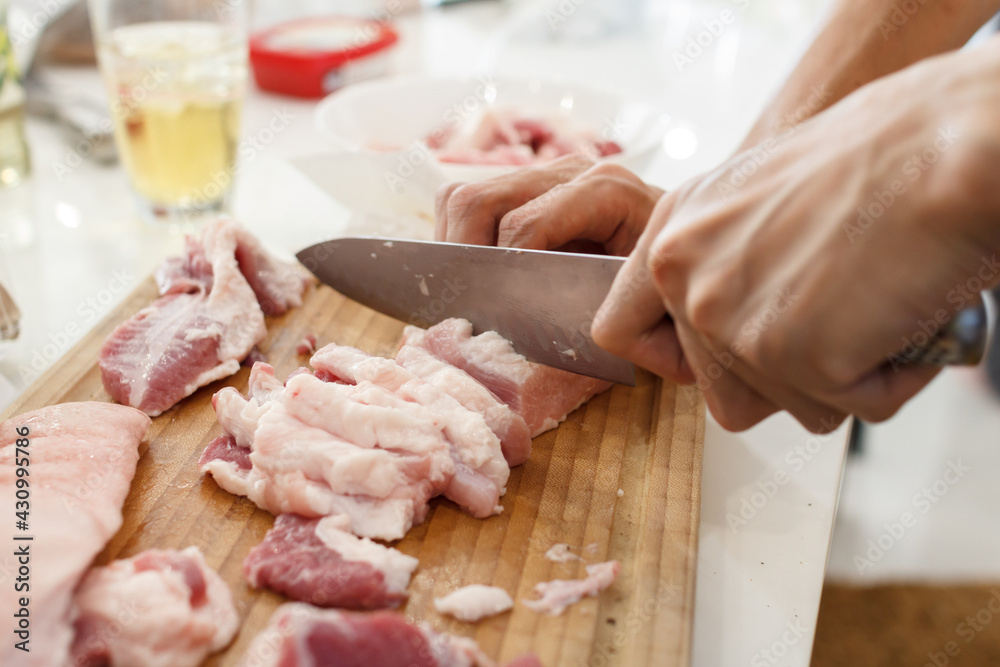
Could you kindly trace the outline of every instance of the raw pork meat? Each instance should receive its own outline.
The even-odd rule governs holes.
[[[533,437],[557,426],[571,412],[595,395],[609,388],[611,383],[529,362],[512,348],[511,343],[495,332],[486,332],[476,336],[472,336],[472,325],[466,320],[452,318],[443,321],[426,330],[410,326],[404,330],[403,343],[423,348],[441,360],[463,370],[482,384],[513,410],[523,417]]]
[[[523,418],[512,410],[475,379],[464,371],[440,360],[424,349],[413,345],[403,345],[396,357],[396,362],[454,398],[467,409],[482,414],[489,426],[500,440],[503,454],[510,468],[521,464],[529,458],[531,451],[531,435]]]
[[[435,633],[427,627],[409,624],[400,613],[389,612],[359,613],[325,610],[299,603],[287,603],[278,608],[267,627],[256,638],[239,664],[246,667],[493,667],[493,662],[482,654],[473,640]]]
[[[200,387],[239,371],[240,363],[266,335],[264,315],[281,314],[290,307],[299,305],[307,280],[297,267],[271,258],[250,234],[231,219],[221,218],[207,224],[200,239],[188,237],[184,255],[166,260],[156,274],[161,297],[116,328],[105,342],[98,358],[106,391],[118,402],[135,407],[152,416],[157,416]]]
[[[503,588],[474,584],[456,590],[443,598],[434,599],[434,606],[439,613],[448,614],[464,622],[476,622],[486,617],[495,615],[509,610],[513,605],[513,600]]]
[[[269,588],[290,598],[323,607],[337,607],[353,609],[373,609],[396,606],[404,600],[411,575],[418,565],[417,559],[345,531],[349,524],[345,517],[328,517],[320,519],[307,519],[296,515],[286,514],[278,517],[273,527],[262,542],[250,552],[244,562],[244,573],[251,586]]]
[[[481,413],[467,408],[445,392],[392,360],[371,356],[354,348],[330,344],[318,351],[310,361],[317,371],[353,384],[371,384],[388,390],[409,403],[414,403],[424,408],[423,413],[444,426],[443,432],[450,443],[455,472],[444,494],[477,518],[484,518],[500,511],[499,498],[503,493],[509,474],[509,467],[503,455],[501,444]]]
[[[586,567],[588,577],[582,580],[557,580],[540,583],[535,586],[535,592],[542,597],[537,600],[522,600],[523,604],[529,608],[553,616],[561,615],[569,605],[573,604],[586,596],[594,596],[612,585],[616,579],[620,570],[620,565],[618,561],[609,561],[604,563],[593,564]]]
[[[477,517],[499,512],[499,499],[509,471],[500,451],[498,439],[479,418],[478,425],[467,411],[432,409],[365,380],[353,385],[325,382],[308,373],[294,373],[283,387],[267,364],[256,364],[251,374],[248,399],[229,387],[217,393],[213,401],[219,421],[229,438],[216,440],[207,447],[200,461],[201,468],[212,473],[223,488],[245,496],[274,514],[293,513],[308,517],[347,515],[350,519],[350,532],[360,536],[389,540],[402,538],[411,526],[424,520],[430,498],[442,493]],[[427,393],[435,388],[424,383]]]
[[[521,165],[540,164],[571,153],[584,153],[596,159],[623,152],[615,141],[600,139],[592,129],[563,115],[542,116],[515,109],[485,109],[457,127],[436,130],[425,140],[441,162],[492,165]]]
[[[8,637],[0,646],[0,665],[30,664],[34,667],[63,666],[73,635],[69,611],[72,592],[95,556],[122,525],[121,509],[128,492],[139,456],[138,448],[151,420],[136,409],[104,403],[67,403],[29,412],[0,423],[0,512],[10,519],[3,524],[4,554],[0,559],[4,571],[10,573],[18,571],[18,550],[29,557],[30,591],[17,592],[11,579],[0,588],[0,615],[11,625],[21,609],[20,597],[30,597],[30,654],[16,649],[14,643],[27,639],[8,629]],[[17,490],[28,490],[30,511],[15,506]],[[24,512],[27,529],[15,531],[15,512]],[[27,477],[16,474],[19,466],[31,471]],[[17,480],[29,479],[29,486],[17,486]],[[17,540],[32,535],[32,541]]]
[[[226,646],[236,633],[239,621],[229,589],[216,572],[209,568],[197,546],[182,550],[148,550],[130,559],[115,561],[108,566],[95,568],[88,573],[74,597],[75,637],[72,647],[72,664],[77,667],[196,667],[210,654]]]

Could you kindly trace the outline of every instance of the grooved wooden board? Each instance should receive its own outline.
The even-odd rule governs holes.
[[[482,521],[466,516],[447,500],[435,499],[428,519],[395,546],[421,560],[403,611],[409,618],[429,621],[435,628],[475,638],[486,654],[503,662],[532,650],[547,667],[689,665],[699,516],[704,410],[700,395],[694,389],[672,386],[641,372],[637,388],[616,386],[572,414],[559,428],[535,439],[531,459],[511,473],[502,514]],[[218,667],[234,665],[283,598],[247,587],[240,568],[247,552],[262,539],[274,519],[247,500],[226,493],[196,467],[203,446],[220,433],[211,405],[211,394],[227,384],[245,392],[248,368],[229,379],[204,388],[152,422],[125,508],[124,525],[98,558],[98,563],[133,555],[145,549],[198,546],[231,587],[244,626],[232,645],[205,664]],[[281,378],[309,360],[294,353],[305,333],[316,333],[320,343],[352,344],[371,353],[392,356],[403,325],[349,300],[324,286],[311,288],[303,306],[268,322],[269,335],[260,347]],[[574,605],[561,617],[544,617],[516,603],[513,611],[471,626],[436,614],[432,600],[471,582],[496,585],[506,589],[515,599],[532,598],[536,582],[584,577],[584,563],[553,564],[543,556],[554,543],[568,543],[590,563],[617,558],[623,566],[617,583],[599,596]],[[156,287],[150,279],[5,411],[3,418],[60,401],[109,400],[102,386],[96,359],[102,340],[121,321],[156,298]]]

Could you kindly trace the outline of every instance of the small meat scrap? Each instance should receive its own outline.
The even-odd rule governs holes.
[[[191,546],[184,550],[148,550],[130,559],[114,561],[109,566],[93,568],[85,577],[74,598],[75,635],[69,665],[112,665],[116,667],[197,667],[210,654],[225,647],[236,633],[239,621],[229,589],[216,572],[208,567],[199,549]]]
[[[552,562],[563,563],[572,561],[583,560],[580,556],[572,553],[570,545],[562,543],[557,543],[546,552],[545,557]]]
[[[299,304],[310,279],[299,266],[273,258],[248,231],[227,217],[208,222],[199,238],[188,237],[183,255],[166,259],[157,272],[156,277],[161,297],[118,326],[105,340],[98,358],[105,390],[118,402],[141,410],[151,416],[159,415],[202,386],[238,372],[241,362],[266,335],[265,316],[278,315]]]
[[[297,354],[302,355],[311,355],[315,353],[317,348],[317,337],[313,334],[306,334],[296,349]]]
[[[434,632],[428,626],[410,624],[401,614],[385,611],[361,613],[326,610],[300,603],[286,603],[277,609],[266,628],[256,637],[239,664],[245,667],[494,667],[494,662],[481,653],[474,640]]]
[[[251,586],[268,588],[297,601],[308,602],[317,606],[356,609],[375,609],[398,606],[405,598],[411,575],[418,565],[417,559],[364,538],[359,538],[346,531],[351,522],[346,517],[334,516],[318,519],[307,519],[297,515],[280,515],[264,540],[250,552],[244,562],[244,573]]]
[[[443,598],[436,598],[433,603],[437,611],[442,614],[448,614],[464,622],[476,622],[484,618],[504,612],[512,608],[513,601],[509,594],[502,588],[477,584],[473,584],[456,590]]]
[[[439,359],[468,373],[524,419],[532,437],[554,428],[574,410],[591,398],[609,388],[612,383],[529,362],[524,356],[516,352],[510,342],[493,330],[473,336],[471,322],[451,317],[425,330],[410,326],[404,330],[402,345],[413,345],[424,349]]]
[[[522,600],[523,604],[533,610],[553,616],[561,615],[568,606],[577,602],[587,596],[594,596],[612,585],[620,572],[620,563],[616,561],[610,561],[587,566],[587,578],[582,580],[556,580],[537,584],[534,591],[542,597],[536,600]]]

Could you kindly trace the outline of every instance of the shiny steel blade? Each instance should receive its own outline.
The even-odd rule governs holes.
[[[321,280],[344,295],[378,311],[419,327],[427,327],[450,317],[467,318],[473,325],[475,333],[493,330],[510,340],[515,350],[533,362],[627,385],[635,385],[634,367],[630,362],[608,353],[594,343],[590,335],[590,324],[626,258],[380,238],[344,238],[317,244],[297,253],[298,260]]]

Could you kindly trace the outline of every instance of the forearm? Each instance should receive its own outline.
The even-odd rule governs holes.
[[[1000,8],[1000,0],[834,0],[834,5],[815,39],[783,86],[753,127],[740,149],[749,148],[798,124],[835,103],[858,88],[876,79],[901,69],[924,58],[960,47]]]

